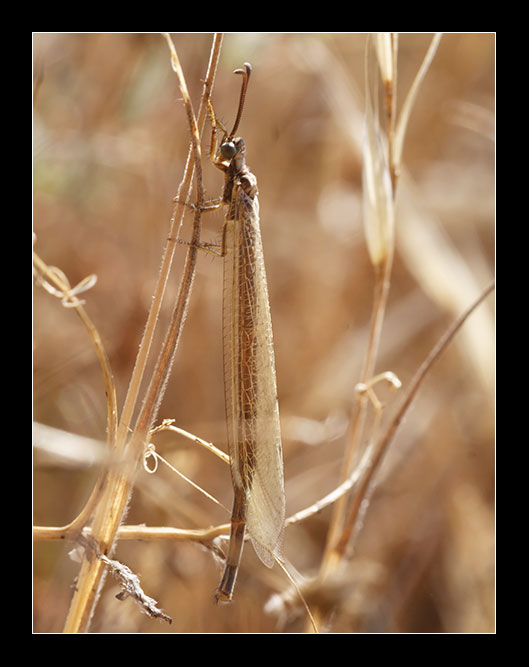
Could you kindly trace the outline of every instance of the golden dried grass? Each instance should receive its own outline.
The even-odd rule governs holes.
[[[374,278],[362,234],[361,195],[364,35],[227,35],[213,102],[230,123],[238,94],[230,70],[249,59],[255,71],[241,130],[260,189],[261,221],[273,316],[289,513],[305,508],[337,486],[354,388],[365,360]],[[36,34],[34,50],[38,89],[35,107],[35,229],[39,256],[62,269],[74,285],[93,272],[99,283],[83,298],[108,351],[121,407],[143,329],[189,141],[186,120],[164,42],[159,35]],[[494,516],[493,323],[490,300],[472,317],[431,375],[388,454],[355,544],[355,557],[323,584],[306,589],[308,604],[333,613],[332,631],[489,632],[494,628]],[[395,220],[395,255],[376,371],[393,370],[405,385],[448,323],[464,309],[494,274],[494,36],[489,34],[445,34],[420,89],[407,124]],[[295,599],[278,619],[261,611],[271,590],[284,591],[288,584],[279,571],[263,571],[247,549],[234,605],[221,609],[211,603],[219,572],[209,552],[188,541],[120,542],[115,556],[140,574],[143,587],[174,620],[171,628],[139,614],[133,605],[115,600],[116,584],[107,581],[90,629],[96,632],[262,632],[306,630]],[[105,438],[105,395],[97,360],[76,320],[41,292],[34,293],[35,350],[34,413],[36,421],[100,440]],[[194,294],[160,415],[222,447],[224,442],[220,312],[222,263],[199,257]],[[227,521],[223,513],[165,471],[143,478],[132,499],[126,523],[198,529]],[[37,542],[35,549],[35,632],[61,631],[70,601],[69,584],[77,573],[64,544]],[[35,470],[35,524],[64,525],[82,507],[97,471],[73,470],[48,464]],[[155,445],[170,462],[229,505],[231,493],[226,467],[188,442],[161,435]],[[318,572],[332,510],[327,510],[286,530],[285,554],[304,575]],[[211,35],[174,35],[194,105],[198,101]],[[398,99],[406,97],[432,36],[399,35]],[[216,172],[204,165],[205,190],[214,197],[220,188]],[[177,247],[168,293],[174,291],[186,249]],[[218,235],[222,217],[204,219],[204,239]],[[161,308],[162,325],[170,316]]]

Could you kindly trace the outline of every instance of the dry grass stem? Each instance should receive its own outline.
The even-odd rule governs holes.
[[[394,249],[394,196],[391,175],[377,116],[371,101],[368,68],[369,41],[368,40],[365,64],[365,82],[366,104],[362,170],[364,227],[366,242],[375,273],[374,296],[369,340],[363,369],[360,378],[360,383],[368,384],[374,372],[389,288]],[[342,484],[350,477],[365,421],[367,400],[366,395],[356,395],[353,400],[350,433],[344,459],[340,481]],[[343,496],[335,505],[327,539],[320,574],[325,577],[337,564],[337,553],[335,549],[340,533],[345,512],[347,497]],[[394,56],[390,40],[383,41],[385,55],[382,59],[383,63]],[[384,66],[384,75],[395,74],[397,69]],[[393,81],[392,88],[396,88]]]
[[[394,215],[392,182],[382,136],[373,108],[368,100],[366,112],[366,127],[363,158],[364,225],[366,241],[371,260],[375,268],[381,267],[386,263],[393,250],[394,236]]]
[[[427,52],[407,95],[403,104],[397,124],[395,134],[393,153],[393,163],[397,171],[401,162],[405,135],[412,108],[421,84],[425,77],[436,52],[443,33],[436,33],[433,37]]]
[[[207,543],[218,537],[229,533],[230,524],[226,523],[217,526],[200,529],[181,529],[165,526],[123,525],[119,527],[117,538],[119,540],[136,541],[158,541],[162,540],[193,541]],[[55,527],[47,527],[39,526],[34,528],[34,539],[39,540],[71,540],[72,537]],[[91,528],[88,527],[83,530],[83,534],[87,536],[91,535]]]
[[[359,466],[362,470],[362,475],[359,479],[359,484],[345,520],[341,538],[336,548],[337,561],[342,558],[352,535],[361,509],[373,479],[382,462],[387,450],[406,414],[422,383],[434,364],[470,316],[494,289],[494,284],[490,284],[482,293],[453,323],[441,337],[432,349],[411,380],[404,394],[401,404],[396,410],[387,428],[376,443],[365,452],[367,459],[364,466]]]
[[[287,519],[286,526],[308,518],[343,497],[347,493],[354,490],[354,499],[349,508],[341,535],[333,553],[333,562],[337,564],[344,555],[358,520],[361,508],[365,511],[365,501],[369,488],[400,425],[427,374],[468,318],[494,289],[494,284],[491,284],[445,332],[423,362],[410,382],[402,401],[386,429],[377,442],[366,448],[362,458],[348,479],[327,496],[308,508]],[[314,631],[318,632],[316,623],[301,592],[300,596],[307,610]],[[400,386],[400,382],[391,374],[380,374],[394,386]],[[325,571],[319,579],[324,580],[329,575]]]
[[[385,87],[393,85],[394,73],[393,49],[392,38],[392,33],[386,32],[374,34],[375,49],[380,69],[382,80]]]
[[[375,475],[379,468],[398,429],[427,374],[468,318],[494,289],[494,284],[491,284],[447,330],[430,352],[415,374],[406,390],[400,406],[396,410],[388,426],[378,440],[366,448],[360,461],[348,479],[339,486],[336,490],[307,510],[298,514],[294,520],[300,520],[308,517],[312,509],[319,511],[329,504],[345,497],[345,493],[351,492],[353,497],[346,514],[344,513],[342,530],[326,564],[328,568],[320,570],[319,582],[324,582],[344,556],[359,519],[361,509],[364,513],[367,507],[365,501]],[[316,617],[321,620],[320,613]],[[290,523],[294,523],[291,516]]]
[[[34,248],[34,632],[111,633],[491,633],[495,626],[494,301],[480,291],[494,276],[495,34],[471,33],[297,33],[35,33],[34,38],[34,220],[36,244]],[[222,237],[222,212],[205,213],[220,193],[220,174],[209,162],[208,101],[214,104],[216,124],[231,129],[238,93],[231,71],[249,60],[253,69],[241,131],[250,168],[259,182],[261,229],[272,319],[285,478],[286,520],[281,568],[264,568],[251,548],[243,551],[233,605],[214,605],[214,592],[228,548],[230,507],[223,356],[223,262],[217,259]]]
[[[113,445],[116,437],[117,421],[117,406],[115,385],[108,357],[98,331],[83,306],[83,302],[78,299],[77,295],[88,290],[94,285],[96,280],[96,276],[89,276],[79,283],[76,287],[72,288],[63,272],[56,267],[49,266],[39,257],[37,253],[33,251],[33,263],[36,274],[43,287],[50,293],[60,298],[63,306],[75,309],[89,336],[99,361],[104,381],[107,400],[107,439],[109,446]]]
[[[129,500],[136,471],[142,456],[146,436],[156,414],[170,369],[185,317],[191,290],[196,260],[196,249],[190,247],[187,255],[180,289],[170,326],[135,427],[127,447],[128,467],[121,472],[109,471],[105,480],[102,498],[95,515],[91,533],[103,554],[111,553],[117,533]],[[174,250],[169,250],[170,240],[166,247],[153,303],[135,367],[119,428],[117,448],[119,454],[123,450],[131,416],[152,338]],[[85,632],[90,622],[104,570],[101,559],[89,561],[85,559],[82,564],[76,591],[73,597],[64,632]],[[194,161],[197,177],[199,197],[203,197],[201,184],[199,139],[197,126],[181,68],[176,68],[187,114],[192,138]],[[215,37],[202,100],[203,108],[209,88],[212,84],[220,50],[221,39]],[[200,210],[195,217],[193,238],[200,236]],[[172,61],[175,67],[175,52],[171,51]],[[183,183],[191,171],[186,168]]]
[[[77,295],[95,283],[95,277],[90,276],[84,280],[75,288],[71,288],[65,275],[58,268],[49,266],[39,257],[37,253],[33,251],[33,259],[34,269],[42,285],[49,293],[53,294],[61,299],[63,306],[75,309],[88,334],[93,345],[99,362],[105,385],[105,392],[107,403],[107,443],[109,452],[114,450],[117,432],[117,403],[115,386],[109,360],[99,333]],[[100,499],[102,486],[105,474],[104,470],[100,473],[99,478],[83,508],[75,518],[66,525],[53,529],[63,536],[74,534],[78,534],[91,518]]]
[[[145,450],[144,457],[144,469],[149,474],[153,474],[157,472],[158,466],[158,462],[161,462],[169,468],[173,472],[210,500],[221,507],[226,511],[229,512],[228,508],[205,490],[173,466],[162,456],[157,452],[154,444],[150,443]],[[154,463],[151,468],[149,459],[154,458]]]
[[[216,447],[211,443],[206,441],[191,433],[173,424],[174,420],[172,419],[165,419],[162,423],[151,430],[151,436],[163,431],[170,431],[182,436],[200,445],[215,455],[229,465],[230,459],[229,455]]]
[[[375,36],[375,46],[384,88],[388,128],[387,138],[383,137],[374,106],[371,100],[368,66],[369,40],[367,45],[365,65],[366,125],[363,155],[363,182],[364,226],[366,241],[375,272],[375,283],[370,335],[363,369],[360,378],[360,384],[368,384],[374,374],[389,291],[394,252],[395,192],[399,173],[403,139],[407,120],[419,86],[435,53],[438,39],[434,39],[405,103],[405,110],[395,129],[397,76],[397,39],[388,33]],[[345,494],[335,505],[319,576],[326,578],[340,562],[344,552],[343,545],[349,541],[352,522],[346,518],[346,507],[348,498]],[[350,434],[342,468],[341,483],[345,482],[350,476],[354,463],[362,453],[358,447],[363,437],[366,419],[367,395],[356,395],[353,400]],[[378,413],[374,426],[378,425],[380,418]]]

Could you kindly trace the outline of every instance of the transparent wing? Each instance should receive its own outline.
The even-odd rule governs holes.
[[[284,479],[272,329],[265,270],[259,224],[259,208],[257,198],[252,199],[240,189],[233,211],[233,222],[227,222],[225,245],[228,253],[225,262],[224,327],[224,353],[228,438],[234,487],[244,494],[247,500],[246,523],[255,551],[263,563],[270,568],[274,562],[273,554],[280,556],[285,516]]]

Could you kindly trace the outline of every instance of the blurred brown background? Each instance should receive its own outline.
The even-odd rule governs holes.
[[[337,486],[350,405],[364,356],[372,301],[373,275],[363,237],[361,198],[361,155],[366,34],[226,34],[213,96],[216,113],[228,126],[234,121],[241,84],[233,69],[251,61],[253,72],[239,133],[245,138],[249,165],[259,182],[262,230],[273,320],[289,515],[309,505]],[[35,249],[46,263],[62,268],[73,286],[91,272],[98,275],[97,285],[83,297],[110,356],[121,408],[148,311],[189,142],[186,117],[165,41],[159,34],[48,34],[34,34],[34,215]],[[494,632],[494,383],[493,296],[472,317],[429,376],[400,431],[381,472],[350,562],[323,594],[334,613],[331,632]],[[495,38],[493,34],[445,34],[418,96],[406,136],[398,201],[396,258],[377,371],[394,371],[405,384],[449,323],[488,285],[494,274],[494,168]],[[171,626],[142,615],[131,600],[116,601],[117,583],[108,578],[90,630],[94,632],[304,632],[304,614],[266,615],[262,607],[272,593],[285,591],[289,583],[277,567],[268,572],[247,546],[233,604],[219,607],[212,600],[221,571],[209,552],[192,542],[121,542],[115,556],[139,574],[144,588],[174,620]],[[34,420],[73,433],[104,441],[106,406],[103,382],[94,352],[76,314],[37,286],[34,293]],[[225,449],[221,338],[222,260],[200,256],[187,322],[159,415]],[[224,523],[228,515],[165,469],[152,476],[142,475],[126,523],[193,528]],[[67,466],[35,452],[34,523],[59,526],[71,520],[84,504],[97,474],[97,467]],[[35,632],[62,630],[78,566],[67,557],[69,545],[36,541],[34,549]],[[159,451],[178,468],[230,507],[232,494],[228,467],[192,443],[162,433],[155,442]],[[285,555],[306,576],[317,573],[331,510],[326,511],[286,531]],[[212,40],[211,34],[172,34],[196,111]],[[432,35],[400,34],[398,102],[402,103],[429,44]],[[204,159],[205,182],[209,198],[219,195],[223,176]],[[205,215],[203,238],[219,239],[222,213]],[[185,249],[177,249],[167,304],[177,290]],[[203,147],[210,147],[208,125]],[[164,308],[160,331],[169,316]]]

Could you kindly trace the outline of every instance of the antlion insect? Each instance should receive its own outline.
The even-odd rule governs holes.
[[[221,254],[224,258],[223,330],[225,397],[229,449],[234,496],[229,547],[224,572],[216,593],[217,601],[231,601],[242,552],[246,527],[258,557],[268,567],[272,567],[281,550],[285,513],[283,466],[271,319],[259,221],[257,180],[246,165],[246,151],[243,139],[235,136],[241,117],[252,66],[245,62],[244,68],[235,70],[243,79],[238,111],[233,129],[229,135],[225,133],[217,154],[217,123],[212,105],[208,102],[212,127],[211,162],[226,174],[222,197],[205,207],[211,209],[227,206],[222,236]]]

